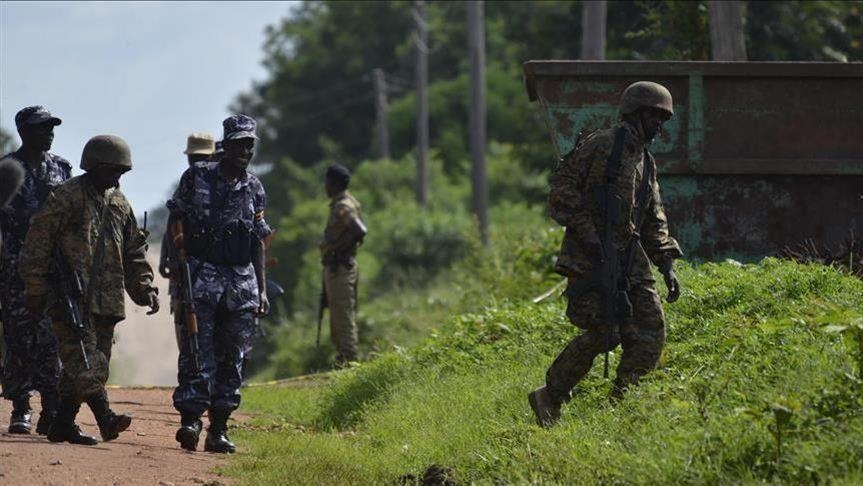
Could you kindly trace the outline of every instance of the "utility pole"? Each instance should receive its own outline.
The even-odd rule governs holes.
[[[416,128],[417,132],[416,140],[417,146],[417,170],[416,193],[417,201],[422,208],[426,207],[428,202],[429,182],[428,158],[429,144],[429,115],[427,85],[428,87],[428,27],[426,19],[425,4],[422,0],[414,1],[413,16],[416,25],[414,36],[416,55],[416,74],[417,116]]]
[[[471,174],[473,193],[473,208],[476,214],[479,225],[480,235],[483,245],[487,245],[489,240],[488,233],[489,218],[488,213],[488,190],[485,154],[486,144],[486,107],[485,84],[485,42],[484,19],[484,2],[476,0],[469,0],[467,4],[468,36],[468,50],[470,58],[470,109],[469,113],[471,165]]]
[[[744,25],[745,9],[745,2],[736,0],[722,1],[716,1],[710,0],[708,4],[708,9],[712,56],[713,61],[746,61],[747,59]]]
[[[388,126],[388,112],[387,89],[385,77],[383,70],[376,67],[373,71],[373,83],[375,95],[375,99],[377,123],[377,130],[379,149],[379,157],[385,159],[390,159],[390,140]]]
[[[584,60],[605,60],[606,29],[607,19],[607,1],[603,0],[589,0],[582,2],[582,25],[581,54],[580,58]]]

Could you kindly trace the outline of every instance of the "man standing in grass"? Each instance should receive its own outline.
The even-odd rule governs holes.
[[[639,378],[656,367],[665,342],[665,319],[650,267],[650,262],[659,267],[669,292],[667,302],[674,302],[680,296],[680,287],[673,270],[673,261],[683,255],[676,241],[669,236],[667,220],[662,206],[654,159],[647,148],[673,113],[672,96],[665,86],[640,80],[625,89],[620,106],[621,124],[615,129],[599,130],[576,142],[575,148],[563,158],[550,178],[549,213],[566,231],[555,270],[568,278],[566,315],[571,322],[585,331],[566,346],[546,372],[546,385],[528,394],[529,402],[541,426],[549,427],[559,420],[561,406],[571,398],[571,391],[590,369],[595,357],[622,345],[623,351],[611,394],[611,398],[620,398],[627,387],[638,382]]]
[[[357,342],[358,338],[356,321],[358,271],[356,256],[357,249],[362,243],[367,231],[362,219],[360,204],[348,190],[351,174],[347,168],[335,163],[327,169],[325,176],[325,191],[330,200],[330,213],[323,237],[319,244],[323,268],[323,284],[330,313],[330,332],[332,342],[337,351],[336,366],[342,366],[358,358]]]

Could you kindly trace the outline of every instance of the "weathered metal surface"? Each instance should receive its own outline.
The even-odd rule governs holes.
[[[610,127],[616,120],[619,95],[627,85],[638,80],[656,81],[668,87],[674,96],[675,114],[651,148],[658,161],[666,206],[672,227],[688,254],[706,258],[730,256],[746,258],[775,253],[784,246],[812,237],[825,245],[836,245],[852,231],[859,237],[863,228],[863,63],[769,63],[530,61],[523,66],[529,99],[540,102],[558,155],[570,151],[577,130]]]

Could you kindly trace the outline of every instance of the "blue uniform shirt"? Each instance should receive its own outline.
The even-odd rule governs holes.
[[[193,277],[194,297],[211,305],[225,305],[227,309],[233,311],[255,309],[259,304],[257,283],[251,259],[240,257],[235,261],[237,250],[229,241],[239,233],[246,232],[255,243],[271,234],[272,230],[265,220],[266,195],[263,186],[257,177],[249,173],[232,184],[224,178],[219,169],[219,162],[203,162],[195,165],[186,170],[174,195],[166,204],[173,216],[183,219],[185,243]],[[206,235],[204,242],[196,247],[195,239],[198,234]]]
[[[17,261],[33,215],[38,212],[49,194],[59,185],[71,177],[72,166],[66,159],[51,153],[47,153],[40,166],[35,169],[29,168],[18,150],[4,157],[16,160],[21,164],[25,171],[25,178],[17,194],[5,208],[0,209],[0,226],[3,236],[3,245],[0,254],[0,268],[7,270],[13,270],[16,275],[18,266]]]

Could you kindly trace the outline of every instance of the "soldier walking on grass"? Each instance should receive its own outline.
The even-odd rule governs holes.
[[[125,318],[124,289],[137,305],[150,307],[149,315],[158,312],[159,304],[151,267],[146,260],[146,236],[138,226],[130,204],[119,188],[119,178],[133,167],[130,150],[123,138],[111,135],[100,135],[90,139],[82,150],[81,167],[86,173],[71,179],[54,190],[39,213],[35,215],[25,241],[20,266],[21,277],[26,287],[28,309],[36,316],[50,303],[54,334],[59,342],[59,353],[63,368],[59,386],[60,403],[57,416],[47,434],[49,441],[91,445],[97,444],[96,439],[82,433],[74,421],[82,402],[86,402],[96,418],[102,439],[110,442],[131,425],[131,416],[115,414],[110,408],[105,385],[108,379],[114,328],[117,323]],[[80,295],[61,295],[56,282],[72,280],[78,284]]]
[[[205,451],[225,453],[234,452],[236,447],[227,437],[227,420],[240,403],[240,388],[243,378],[243,359],[254,329],[254,318],[268,314],[270,305],[266,295],[265,254],[264,241],[272,232],[264,217],[267,196],[259,179],[247,171],[257,141],[255,120],[245,115],[234,115],[224,120],[224,158],[219,162],[199,163],[186,170],[173,197],[167,204],[171,212],[170,220],[174,241],[188,269],[190,300],[196,312],[194,322],[190,317],[188,307],[183,322],[183,341],[178,362],[178,386],[173,393],[174,407],[181,413],[181,426],[174,435],[181,447],[191,451],[196,450],[202,426],[201,415],[209,410],[209,426],[204,446]],[[189,334],[191,321],[196,323],[197,331]]]
[[[550,178],[549,213],[566,231],[555,270],[568,278],[566,315],[583,333],[571,341],[555,360],[546,373],[546,385],[529,394],[529,401],[540,426],[551,426],[559,420],[561,406],[571,398],[571,391],[590,369],[595,357],[622,345],[623,350],[611,394],[614,399],[620,398],[627,387],[638,382],[639,378],[656,367],[665,342],[665,318],[650,269],[650,261],[660,269],[669,292],[668,302],[675,302],[680,294],[680,287],[673,270],[673,261],[683,255],[676,241],[669,236],[667,220],[662,206],[655,162],[647,148],[659,132],[663,123],[674,115],[671,93],[659,83],[640,81],[629,86],[623,93],[620,107],[621,123],[617,128],[595,131],[576,143],[574,150],[564,156]]]
[[[3,336],[5,344],[2,384],[4,398],[12,401],[13,407],[8,432],[15,434],[30,434],[32,425],[31,420],[30,397],[34,389],[40,393],[42,409],[36,428],[37,434],[46,435],[56,414],[59,402],[57,388],[60,377],[60,364],[56,339],[52,333],[50,317],[42,313],[34,314],[27,310],[23,283],[18,272],[19,258],[32,217],[42,206],[49,194],[59,185],[71,177],[71,165],[66,159],[49,152],[54,138],[54,128],[62,122],[42,106],[30,106],[19,111],[14,119],[23,145],[16,151],[2,158],[6,164],[14,164],[24,172],[24,181],[16,195],[0,212],[0,228],[4,237],[0,257],[0,299],[2,308]]]
[[[323,289],[330,314],[330,332],[332,342],[337,352],[336,365],[341,366],[358,359],[357,341],[358,337],[356,322],[357,292],[359,273],[355,257],[358,248],[362,243],[367,231],[362,219],[360,204],[348,190],[351,175],[350,170],[336,163],[327,169],[325,177],[325,189],[327,196],[331,199],[329,216],[323,237],[319,244],[323,268]]]

